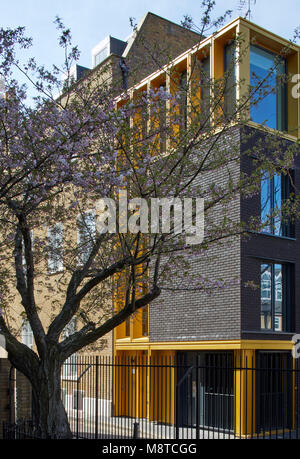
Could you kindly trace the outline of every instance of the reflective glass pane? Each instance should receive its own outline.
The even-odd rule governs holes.
[[[273,218],[273,234],[278,235],[282,235],[282,220],[281,216],[282,198],[282,179],[280,175],[275,175],[273,178],[274,201]]]
[[[227,72],[226,78],[225,99],[225,105],[224,109],[227,116],[232,116],[235,110],[236,96],[236,65],[235,61],[236,47],[234,42],[225,47],[225,72]]]
[[[286,94],[285,87],[281,79],[285,72],[285,61],[282,59],[279,63],[277,55],[255,46],[251,46],[250,55],[250,85],[255,88],[261,83],[261,88],[257,90],[252,99],[252,103],[250,111],[250,116],[253,121],[261,124],[265,123],[270,128],[285,130],[285,98]]]
[[[283,298],[282,297],[283,293],[282,274],[282,265],[276,263],[274,273],[275,295],[275,322],[274,327],[276,331],[282,331],[283,329],[283,313],[282,302]]]
[[[271,231],[270,218],[272,209],[271,194],[271,181],[269,173],[266,173],[263,178],[261,182],[261,223],[265,225],[262,232],[266,232],[270,233]]]
[[[261,267],[261,329],[272,329],[272,272],[271,265],[266,264],[262,264]]]

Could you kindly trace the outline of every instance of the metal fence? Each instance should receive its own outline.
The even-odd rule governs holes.
[[[41,438],[36,434],[34,430],[34,426],[32,421],[22,421],[15,423],[10,423],[4,421],[2,425],[2,429],[3,439],[12,440],[19,440],[30,439],[28,440],[37,439]]]
[[[299,416],[300,410],[299,389],[299,365],[289,353],[261,353],[250,359],[237,358],[233,353],[187,353],[177,354],[176,359],[168,357],[126,356],[112,358],[106,357],[74,357],[65,363],[62,373],[62,397],[75,438],[111,438],[120,439],[136,437],[148,439],[256,438],[300,438]]]

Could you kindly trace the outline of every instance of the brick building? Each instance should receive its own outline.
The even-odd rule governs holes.
[[[199,35],[152,13],[147,13],[138,23],[134,31],[125,41],[109,36],[105,38],[93,48],[91,68],[87,68],[76,64],[71,70],[71,77],[76,86],[86,79],[97,81],[98,75],[102,78],[103,74],[111,80],[114,90],[118,93],[128,86],[135,84],[150,73],[157,70],[179,54],[199,41]],[[8,376],[10,365],[6,357],[6,353],[0,346],[0,371],[1,393],[0,420],[12,421],[31,418],[32,401],[28,391],[29,385],[25,378],[12,370],[14,375],[9,383]],[[70,417],[77,415],[77,395],[78,389],[77,380],[81,373],[88,365],[89,356],[113,357],[113,333],[109,333],[102,339],[80,353],[82,365],[78,365],[78,355],[71,356],[66,363],[62,372],[62,397]],[[31,349],[35,350],[33,334],[28,322],[21,320],[21,316],[16,315],[16,322],[19,326],[19,339]],[[93,400],[93,370],[90,370],[81,382],[80,389],[80,398],[84,398],[87,393]],[[112,397],[112,374],[110,373],[106,382],[106,392],[101,394],[100,407],[110,404]],[[49,320],[49,311],[52,307],[45,302],[41,313],[43,325],[47,327]],[[80,324],[75,321],[66,326],[65,335],[72,333]],[[54,282],[59,266],[52,266],[48,265],[48,269]],[[13,389],[7,390],[10,383]]]
[[[230,245],[210,250],[211,262],[196,260],[191,269],[210,278],[230,279],[236,277],[242,281],[208,296],[202,293],[186,292],[171,294],[164,291],[158,299],[132,319],[120,325],[107,339],[107,345],[101,354],[133,361],[137,358],[149,363],[151,359],[162,358],[185,361],[188,366],[198,360],[203,366],[228,364],[229,368],[234,360],[258,368],[265,364],[270,370],[277,364],[291,365],[292,336],[300,331],[299,284],[299,247],[300,227],[296,224],[255,234],[247,241],[238,236],[232,239]],[[95,47],[92,54],[92,70],[77,66],[74,70],[74,79],[91,78],[105,65],[114,81],[119,83],[119,89],[131,88],[131,92],[160,87],[163,83],[170,90],[170,79],[167,71],[170,66],[187,75],[189,81],[192,59],[202,61],[212,79],[222,78],[226,70],[227,55],[233,36],[242,33],[248,46],[255,40],[242,63],[237,64],[236,75],[245,85],[236,87],[236,101],[244,94],[249,83],[251,66],[270,65],[283,47],[290,46],[290,53],[285,57],[284,71],[290,74],[300,73],[300,48],[244,19],[239,18],[229,23],[212,36],[202,39],[199,45],[199,35],[148,12],[140,22],[132,36],[126,41],[108,37]],[[154,381],[150,372],[148,390],[142,387],[143,378],[139,378],[137,373],[132,373],[132,387],[138,396],[132,397],[130,407],[119,402],[122,398],[121,374],[112,374],[102,403],[113,401],[115,413],[120,415],[141,417],[160,422],[174,423],[179,416],[174,395],[176,383],[182,376],[172,369],[164,377],[173,383],[173,391],[165,396],[170,400],[167,420],[162,407],[153,406],[156,400],[150,397]],[[290,84],[286,84],[280,103],[276,93],[275,114],[269,120],[267,133],[259,127],[268,116],[263,113],[254,113],[248,127],[252,131],[251,140],[255,144],[255,137],[280,135],[282,142],[296,143],[300,135],[300,101],[292,98]],[[244,419],[242,414],[247,398],[242,396],[245,385],[251,385],[257,401],[263,394],[255,390],[253,381],[244,378],[233,368],[224,394],[220,381],[216,385],[216,403],[232,421],[231,430],[246,435],[255,423],[254,419]],[[205,393],[209,391],[206,382],[192,372],[185,386],[186,398],[180,413],[182,425],[197,403],[203,408],[200,417],[208,428],[223,427],[215,418],[205,419]],[[262,213],[262,201],[272,208],[277,193],[273,178],[266,178],[268,192],[254,199],[234,199],[229,206],[230,216],[238,221]],[[69,361],[69,373],[62,376],[63,395],[70,410],[76,410],[76,383],[79,368],[72,369],[72,360]],[[233,126],[229,138],[243,153],[246,130]],[[230,172],[237,180],[241,173],[251,170],[251,160],[244,160]],[[194,397],[194,386],[199,384],[201,396],[200,404]],[[288,187],[280,176],[280,193],[282,198]],[[244,285],[252,282],[261,287],[253,291]],[[145,49],[148,53],[150,42],[153,55],[145,62]],[[24,342],[33,345],[32,340],[24,329]],[[299,167],[294,170],[295,184],[300,180]],[[220,182],[227,179],[225,171],[219,178]],[[206,177],[208,186],[211,178],[208,173]],[[73,386],[63,381],[74,380]],[[241,393],[241,403],[236,402]],[[87,385],[82,391],[89,391]]]
[[[238,369],[233,369],[234,364],[245,365],[258,370],[263,368],[271,374],[278,366],[291,369],[295,363],[292,358],[293,335],[300,331],[299,278],[299,244],[300,230],[298,222],[293,225],[278,221],[260,233],[253,233],[247,241],[239,236],[232,238],[230,245],[209,250],[210,262],[197,259],[192,263],[191,270],[195,273],[199,272],[209,278],[221,278],[227,280],[235,277],[240,279],[240,283],[236,283],[209,296],[203,293],[190,291],[171,293],[166,290],[150,305],[147,319],[143,318],[141,311],[137,317],[118,327],[114,335],[115,356],[136,361],[151,361],[164,358],[185,362],[189,367],[198,362],[204,367],[215,366],[220,368],[225,364],[233,368],[226,384],[221,379],[211,382],[193,372],[183,382],[185,397],[181,408],[176,405],[175,387],[177,381],[184,377],[171,369],[168,377],[173,381],[173,392],[165,395],[172,405],[167,414],[162,405],[154,406],[157,402],[150,392],[144,391],[142,401],[137,396],[135,415],[166,423],[180,422],[183,426],[189,417],[196,416],[196,406],[201,406],[199,416],[207,428],[226,428],[222,418],[226,418],[226,426],[243,436],[259,429],[258,424],[263,422],[260,400],[271,400],[270,390],[264,386],[264,375],[254,381],[242,375]],[[235,92],[229,96],[239,102],[251,82],[252,72],[262,74],[280,54],[283,47],[289,47],[289,53],[283,57],[281,74],[298,74],[300,70],[300,49],[286,40],[242,18],[238,18],[225,26],[214,35],[203,39],[200,45],[190,48],[178,57],[167,67],[151,74],[133,87],[132,91],[144,90],[164,84],[170,90],[169,70],[174,67],[179,72],[186,72],[190,82],[191,62],[196,59],[208,58],[211,79],[221,78],[226,72],[226,64],[232,38],[238,34],[243,36],[245,45],[244,59],[236,63],[235,76],[244,84],[236,86]],[[264,142],[264,137],[279,136],[278,142],[283,150],[287,144],[295,144],[300,134],[300,101],[292,97],[291,84],[287,82],[271,99],[263,100],[259,108],[250,107],[251,120],[246,128],[231,128],[230,139],[240,151],[241,163],[232,167],[231,174],[237,178],[244,172],[250,172],[252,165],[251,158],[242,157],[244,149],[254,147],[258,141]],[[245,221],[252,216],[265,217],[265,205],[271,211],[276,200],[283,201],[289,194],[289,185],[284,177],[275,175],[261,180],[261,194],[249,199],[240,198],[232,200],[228,210],[230,217],[239,221]],[[143,382],[136,374],[132,378],[136,393],[141,395]],[[205,412],[209,397],[214,406],[215,414],[209,418]],[[248,418],[244,413],[247,402],[257,407]],[[296,184],[300,181],[299,168],[296,164],[293,177]],[[287,412],[293,412],[291,396],[287,396]],[[250,402],[244,392],[246,386],[251,387],[252,396]],[[271,401],[273,413],[277,413],[278,398]],[[290,422],[283,416],[279,424],[281,429]],[[227,180],[225,168],[219,180]],[[249,282],[257,285],[256,290],[248,287]],[[211,178],[208,173],[205,179],[209,185]],[[277,384],[270,376],[270,386]],[[123,409],[122,414],[131,415]],[[261,129],[263,123],[267,129]],[[195,394],[200,394],[198,401]]]

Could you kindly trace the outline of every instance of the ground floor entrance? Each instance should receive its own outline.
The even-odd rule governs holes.
[[[256,393],[257,431],[285,429],[290,429],[293,427],[294,411],[294,406],[293,399],[295,395],[296,384],[295,377],[293,370],[293,361],[291,353],[279,352],[257,352],[256,383]]]
[[[153,351],[150,356],[145,352],[121,352],[119,359],[125,359],[125,364],[118,366],[115,375],[115,387],[113,405],[115,415],[142,418],[163,425],[173,426],[178,431],[182,429],[223,432],[241,437],[248,437],[278,434],[283,431],[297,428],[298,416],[296,408],[299,404],[298,386],[297,381],[299,371],[290,351],[257,349],[235,350],[227,350],[222,351],[200,350],[187,350]]]
[[[222,353],[191,352],[187,353],[178,353],[178,377],[177,390],[178,422],[180,426],[194,426],[199,425],[219,429],[224,429],[233,430],[234,384],[234,373],[233,368],[234,360],[234,356],[232,352]]]

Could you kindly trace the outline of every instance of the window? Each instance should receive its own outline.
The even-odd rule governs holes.
[[[263,226],[262,232],[278,236],[294,237],[294,230],[288,219],[283,217],[281,210],[284,201],[289,198],[290,192],[290,182],[289,177],[277,174],[272,177],[269,173],[265,173],[261,181],[261,222]]]
[[[290,327],[290,287],[291,267],[287,265],[272,263],[263,263],[261,266],[261,329],[265,330],[282,331],[289,331]]]
[[[78,375],[77,366],[77,354],[73,354],[64,362],[63,367],[63,373],[62,375],[63,379],[73,379],[77,380]],[[68,324],[67,324],[62,333],[62,340],[66,339],[74,333],[76,332],[77,326],[76,318],[74,316]]]
[[[201,61],[201,78],[200,82],[201,88],[201,111],[203,115],[203,120],[208,126],[210,123],[210,68],[210,57],[208,56]]]
[[[166,101],[162,98],[159,103],[158,123],[159,135],[159,148],[160,153],[165,153],[166,151],[167,139],[167,122],[166,118],[167,114],[166,105]],[[166,82],[164,82],[160,85],[159,89],[165,91],[166,91]]]
[[[251,120],[261,124],[265,123],[268,127],[280,130],[286,130],[287,124],[287,112],[286,108],[287,98],[287,86],[283,80],[286,73],[286,60],[276,54],[256,46],[252,45],[250,49],[250,85],[255,89],[261,82],[261,88],[257,90],[253,97],[250,112]]]
[[[78,265],[84,265],[87,261],[90,255],[93,245],[96,232],[96,215],[94,210],[92,210],[82,214],[82,215],[78,216],[77,221],[78,235],[77,233],[78,251]]]
[[[235,110],[236,100],[236,64],[235,59],[236,51],[236,47],[234,42],[232,42],[224,47],[224,54],[225,86],[225,90],[224,111],[226,117],[230,117],[234,114]]]
[[[126,319],[125,322],[125,337],[130,337],[130,326],[131,322],[130,317]]]
[[[50,227],[48,231],[49,246],[48,261],[48,269],[50,273],[55,273],[63,269],[63,255],[62,251],[63,243],[62,224],[59,223]]]
[[[22,329],[22,343],[29,347],[31,350],[33,346],[33,334],[29,321],[28,322],[27,320],[23,322]]]
[[[149,330],[148,332],[149,324],[149,308],[150,307],[146,306],[142,309],[142,336],[146,337],[147,336],[149,335]]]
[[[181,128],[186,129],[187,129],[187,118],[188,114],[187,107],[187,96],[188,88],[187,71],[185,70],[180,73],[179,78],[179,85],[180,97],[179,106],[180,114]]]
[[[108,48],[107,46],[100,50],[94,57],[94,67],[96,66],[104,60],[108,55]]]
[[[24,241],[22,238],[22,261],[23,267],[26,267],[25,249]],[[30,230],[31,246],[31,247],[33,251],[34,241],[34,235],[33,230]]]

